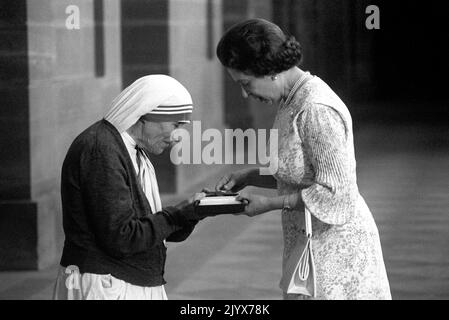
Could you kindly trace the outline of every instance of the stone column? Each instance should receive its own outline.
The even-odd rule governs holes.
[[[0,154],[0,270],[37,268],[37,203],[31,199],[30,129],[29,124],[29,97],[28,86],[29,80],[27,18],[26,0],[11,2],[3,0],[0,3],[0,32],[2,41],[0,43]]]
[[[251,115],[249,111],[249,105],[248,100],[243,99],[240,86],[233,82],[226,70],[223,70],[224,84],[225,122],[228,127],[234,129],[239,128],[244,130],[253,126]],[[248,19],[249,5],[250,0],[231,0],[227,1],[223,1],[223,32],[224,32],[236,23]]]
[[[144,75],[158,73],[167,74],[179,80],[191,93],[194,104],[194,120],[201,121],[203,131],[208,128],[223,129],[224,125],[223,95],[221,74],[223,71],[215,55],[215,48],[222,31],[222,1],[214,0],[144,0],[122,0],[122,35],[123,87]],[[170,149],[160,155],[151,157],[158,177],[159,188],[162,193],[176,193],[200,191],[192,190],[192,186],[204,180],[207,176],[217,171],[201,163],[175,166],[170,159]],[[186,128],[192,129],[193,125]]]
[[[374,38],[373,33],[366,30],[365,25],[365,9],[370,3],[366,0],[355,1],[349,0],[333,1],[317,0],[290,0],[290,8],[283,9],[290,14],[278,15],[278,20],[288,18],[294,34],[303,46],[304,57],[302,67],[321,77],[325,81],[344,99],[359,96],[365,97],[374,91],[372,79],[374,75],[372,50]],[[274,0],[279,5],[286,4],[279,0]]]
[[[121,83],[120,60],[119,6],[117,0],[106,1],[102,0],[20,1],[1,1],[2,31],[9,41],[1,41],[2,51],[9,55],[1,59],[6,62],[5,77],[1,80],[0,137],[1,155],[0,186],[0,270],[43,268],[59,260],[63,242],[60,197],[60,173],[64,157],[73,139],[88,126],[103,117],[111,101],[119,92]],[[72,4],[79,9],[79,29],[68,29],[66,23],[69,14],[65,11]],[[98,29],[98,23],[102,23],[103,27]]]
[[[208,129],[215,129],[221,132],[224,139],[225,113],[223,99],[224,95],[222,74],[223,70],[215,54],[216,46],[222,33],[222,27],[223,19],[221,9],[226,1],[218,0],[169,0],[169,48],[170,74],[184,84],[192,96],[194,107],[193,120],[201,122],[201,133]],[[193,187],[200,184],[209,177],[216,174],[224,167],[219,164],[205,164],[201,158],[201,164],[183,164],[176,166],[176,183],[178,192],[192,193],[202,191]],[[204,140],[201,144],[201,150],[194,149],[191,142],[191,162],[193,162],[193,153],[200,153],[209,142]],[[193,143],[193,125],[188,125],[186,129],[190,130],[191,139]]]
[[[169,59],[169,0],[121,0],[121,18],[122,24],[121,28],[122,48],[122,67],[123,89],[140,77],[151,74],[170,74]],[[156,156],[152,156],[151,160],[156,169],[158,176],[163,176],[165,179],[158,179],[160,191],[171,193],[176,191],[176,170],[170,161],[169,151],[165,151],[162,155]]]

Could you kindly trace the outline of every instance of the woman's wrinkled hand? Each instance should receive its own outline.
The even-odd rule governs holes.
[[[194,204],[196,201],[200,200],[206,196],[207,195],[203,192],[199,192],[201,193],[196,193],[192,195],[186,199],[174,206],[182,211],[184,207],[187,207]]]
[[[245,202],[245,211],[235,215],[246,215],[252,217],[266,212],[271,210],[270,205],[270,198],[263,196],[254,194],[242,193],[235,199]]]
[[[204,192],[199,192],[201,193],[196,193],[192,195],[189,199],[191,202],[191,203],[195,203],[195,202],[200,200],[204,198],[205,196],[206,198],[206,193]]]
[[[201,193],[196,193],[186,199],[175,205],[176,208],[180,210],[182,215],[184,215],[187,220],[199,220],[199,218],[196,214],[194,208],[195,202],[205,197],[207,195],[203,192],[199,192]]]

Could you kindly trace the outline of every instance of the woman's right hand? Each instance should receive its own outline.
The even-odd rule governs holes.
[[[245,187],[250,184],[250,177],[251,169],[246,169],[235,172],[227,174],[220,179],[217,183],[215,187],[216,191],[229,191],[236,192],[241,190]]]

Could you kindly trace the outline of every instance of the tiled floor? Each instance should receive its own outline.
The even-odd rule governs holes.
[[[394,299],[449,299],[449,126],[432,127],[364,125],[357,128],[355,135],[359,188],[371,209],[379,228],[386,266]],[[166,269],[167,291],[170,299],[280,299],[279,283],[282,246],[280,216],[275,212],[253,218],[230,216],[220,216],[202,221],[188,241],[178,244],[170,244]],[[56,271],[56,267],[39,272],[0,272],[0,299],[47,299],[51,297],[52,282]],[[166,202],[176,201],[179,197],[166,197]],[[256,191],[268,194],[274,192],[260,189]],[[211,186],[212,181],[206,181],[205,186]]]

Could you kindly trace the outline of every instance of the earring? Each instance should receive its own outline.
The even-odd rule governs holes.
[[[272,81],[274,81],[278,79],[278,77],[276,76],[271,76]]]

